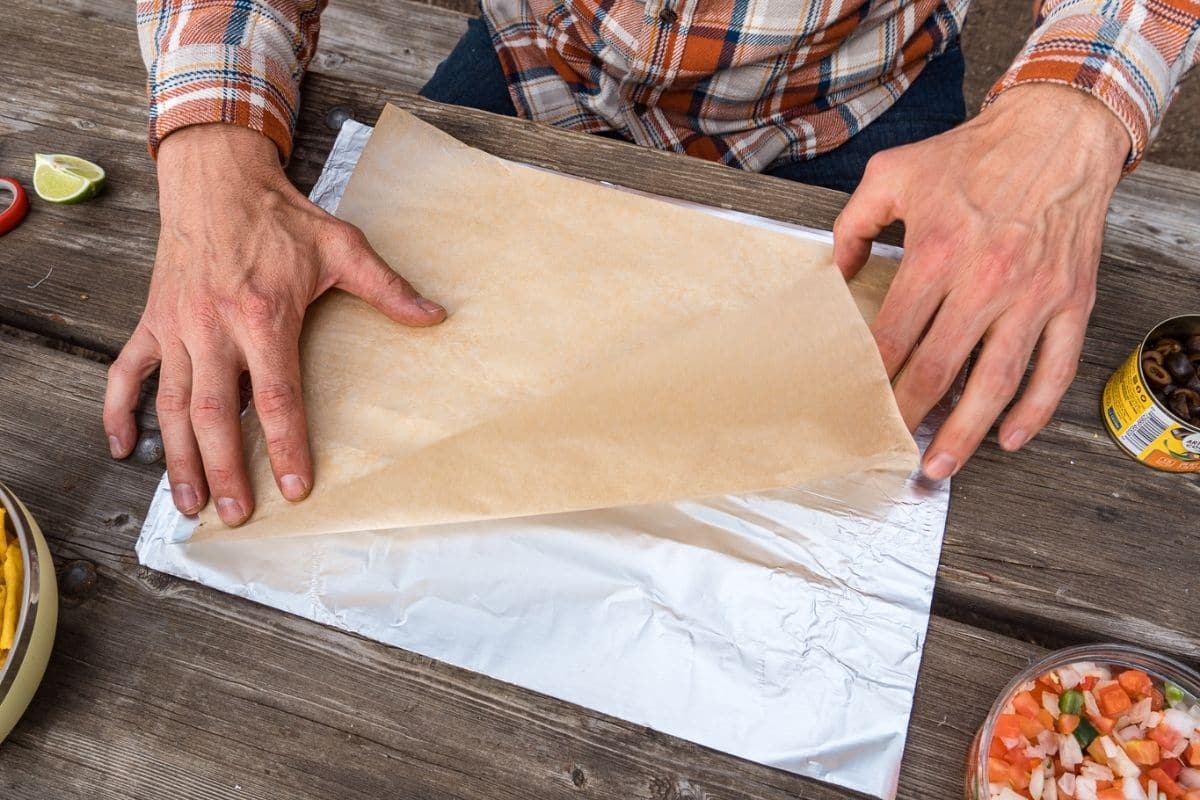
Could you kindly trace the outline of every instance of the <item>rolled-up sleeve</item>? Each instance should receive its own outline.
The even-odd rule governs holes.
[[[233,124],[259,131],[275,142],[283,159],[289,158],[299,103],[299,84],[316,47],[321,15],[327,0],[137,0],[137,20],[141,50],[148,71],[149,127],[149,149],[154,156],[162,140],[175,130],[191,125],[215,122]]]
[[[1130,170],[1141,160],[1185,74],[1200,60],[1200,0],[1044,0],[1038,12],[1035,30],[1011,68],[993,87],[985,102],[985,107],[1008,89],[1029,83],[1048,82],[1071,86],[1092,95],[1111,109],[1127,128],[1132,144],[1126,167]]]

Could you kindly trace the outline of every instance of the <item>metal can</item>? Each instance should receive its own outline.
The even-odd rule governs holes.
[[[1150,388],[1143,369],[1143,354],[1150,343],[1165,337],[1186,341],[1189,336],[1200,335],[1200,313],[1173,317],[1155,326],[1140,343],[1138,347],[1108,381],[1102,396],[1102,414],[1105,427],[1120,447],[1140,462],[1155,469],[1172,472],[1200,472],[1200,426],[1173,413]]]

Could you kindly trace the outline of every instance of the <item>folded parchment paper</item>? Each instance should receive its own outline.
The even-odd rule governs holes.
[[[887,476],[877,473],[848,484],[633,507],[411,528],[298,537],[186,542],[196,523],[175,511],[164,475],[136,546],[141,563],[150,567],[743,757],[885,798],[893,798],[921,654],[949,495],[949,485],[927,486],[911,479],[878,504]],[[312,197],[331,212],[372,129],[351,122],[344,125]],[[739,232],[765,228],[789,237],[799,252],[829,235],[735,212],[688,205],[693,211],[737,224]],[[915,435],[922,447],[928,442],[940,410]],[[856,300],[879,297],[856,287]],[[692,784],[696,795],[712,788]]]
[[[556,513],[773,489],[824,477],[871,470],[891,471],[899,484],[916,464],[916,448],[900,417],[874,342],[826,246],[713,218],[693,209],[509,163],[467,146],[404,112],[387,106],[340,201],[339,216],[358,225],[389,264],[449,310],[448,321],[432,329],[413,329],[386,322],[366,303],[337,291],[319,301],[306,318],[302,368],[315,465],[315,491],[302,505],[290,505],[276,492],[260,431],[251,425],[251,463],[259,509],[237,538],[374,529]],[[198,538],[229,534],[211,510],[202,515]]]

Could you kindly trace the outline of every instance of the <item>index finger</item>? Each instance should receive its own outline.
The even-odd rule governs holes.
[[[158,366],[161,359],[160,349],[157,341],[145,326],[139,325],[134,331],[127,343],[109,369],[103,411],[103,420],[105,431],[108,437],[111,455],[115,458],[125,458],[132,450],[137,440],[137,429],[135,417],[143,383]]]

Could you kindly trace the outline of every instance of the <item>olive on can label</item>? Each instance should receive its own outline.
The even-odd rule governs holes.
[[[1200,314],[1172,318],[1156,326],[1111,378],[1104,389],[1102,407],[1105,427],[1117,443],[1138,461],[1158,469],[1176,472],[1200,472]]]

